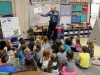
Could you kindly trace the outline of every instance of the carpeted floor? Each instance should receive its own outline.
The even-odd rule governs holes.
[[[90,61],[90,67],[88,69],[84,70],[80,69],[77,67],[76,66],[77,70],[77,74],[75,75],[100,75],[100,66],[98,66],[92,65],[92,58]],[[100,55],[100,49],[99,51],[100,47],[99,45],[98,47],[95,43],[94,48],[95,46],[94,52],[95,54],[93,55],[97,56]],[[14,65],[18,64],[18,59],[13,59],[11,60],[13,64],[14,63],[16,64]],[[85,43],[83,42],[87,40],[88,39],[83,39],[82,37],[81,42],[83,44]],[[76,57],[77,59],[78,53],[75,52],[74,55],[75,59]],[[19,70],[19,66],[16,66],[17,68],[17,70]],[[51,42],[50,42],[51,44],[53,43]],[[53,50],[51,49],[50,49],[51,51]]]
[[[98,66],[92,65],[92,60],[94,59],[91,59],[90,62],[90,67],[89,68],[85,70],[81,69],[76,66],[77,70],[77,74],[75,75],[100,75],[100,66]],[[74,54],[75,59],[78,55],[78,53],[74,53]]]

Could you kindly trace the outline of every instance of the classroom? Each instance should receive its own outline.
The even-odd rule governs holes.
[[[100,75],[100,23],[100,0],[0,0],[0,75]]]

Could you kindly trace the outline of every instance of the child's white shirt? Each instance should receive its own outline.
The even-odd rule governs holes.
[[[41,57],[40,63],[42,63],[42,67],[41,68],[42,70],[47,69],[49,61],[50,60],[45,60],[42,58]]]
[[[8,50],[7,47],[3,47],[5,48],[3,50],[7,53]]]

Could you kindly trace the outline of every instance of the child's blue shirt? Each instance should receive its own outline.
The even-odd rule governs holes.
[[[71,46],[70,46],[66,44],[64,44],[66,51],[66,52],[70,50],[71,50]]]
[[[22,63],[25,57],[23,51],[21,49],[18,54],[20,63]]]
[[[16,70],[13,66],[3,65],[4,66],[0,66],[0,72],[4,72],[11,73],[16,72]]]

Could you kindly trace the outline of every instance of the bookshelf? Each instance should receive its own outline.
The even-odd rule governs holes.
[[[77,37],[82,38],[88,38],[91,33],[92,29],[93,28],[78,28],[76,29],[70,29],[64,30],[64,37],[73,36],[74,36],[75,39]]]

